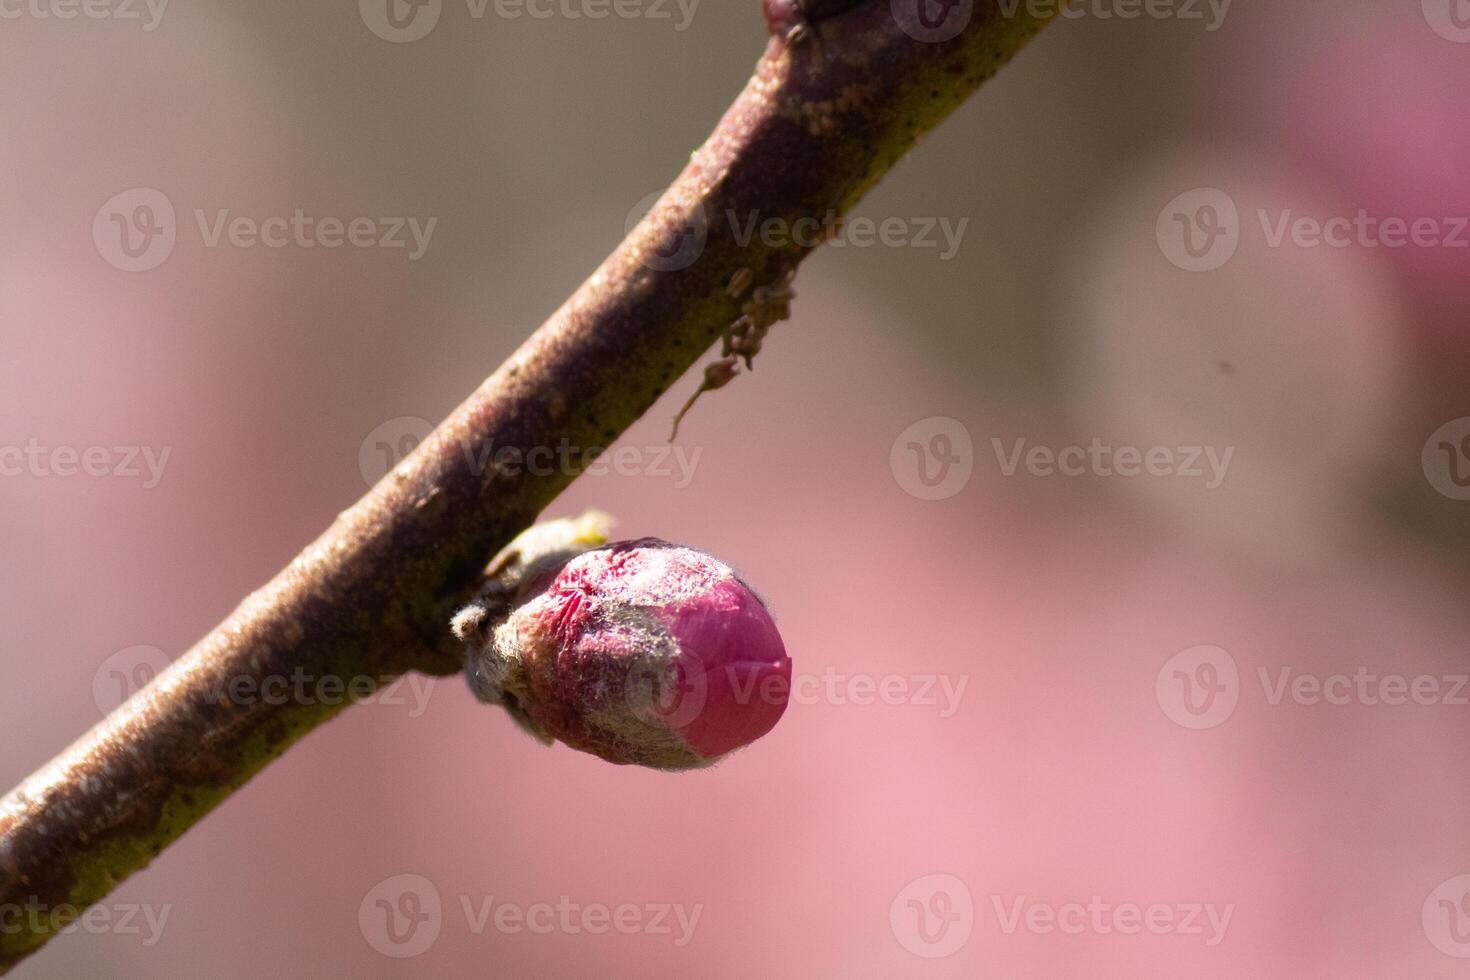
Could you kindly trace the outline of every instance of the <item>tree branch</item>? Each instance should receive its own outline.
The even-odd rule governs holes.
[[[896,21],[893,9],[922,0],[862,0],[824,20],[806,3],[806,24],[772,39],[749,84],[653,211],[562,307],[416,450],[287,567],[171,667],[0,802],[0,901],[55,912],[17,933],[0,933],[0,973],[27,956],[83,908],[102,898],[301,736],[342,709],[318,704],[269,704],[230,696],[232,681],[297,676],[385,681],[410,670],[450,674],[462,665],[447,628],[448,612],[472,594],[490,557],[527,526],[574,479],[575,473],[534,474],[492,462],[505,447],[608,447],[750,306],[732,293],[785,283],[808,250],[737,241],[724,221],[703,221],[707,239],[696,260],[678,269],[653,257],[676,254],[703,219],[734,213],[793,222],[844,213],[915,142],[1015,53],[1043,23],[1022,11],[1003,17],[997,0],[978,0],[963,32],[942,43],[919,42]],[[952,16],[970,1],[934,5]]]

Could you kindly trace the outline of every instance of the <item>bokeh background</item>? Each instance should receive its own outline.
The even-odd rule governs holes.
[[[1470,805],[1466,558],[1470,332],[1470,4],[1456,0],[1200,5],[1130,20],[1090,0],[1082,16],[1055,24],[876,188],[855,213],[909,231],[967,221],[959,247],[844,242],[803,267],[794,319],[775,328],[755,371],[697,405],[678,441],[693,474],[652,463],[692,374],[619,443],[649,465],[580,480],[551,511],[612,510],[627,536],[656,533],[730,560],[771,599],[795,664],[798,695],[774,733],[710,771],[669,777],[534,744],[452,678],[350,711],[302,743],[107,900],[117,927],[59,938],[15,974],[30,977],[894,977],[1451,977],[1470,969]],[[575,287],[623,235],[630,209],[671,179],[742,85],[765,40],[755,2],[645,5],[634,19],[506,18],[446,0],[434,30],[411,44],[383,41],[352,2],[269,5],[173,0],[157,21],[42,17],[17,2],[0,23],[0,446],[39,446],[45,463],[103,446],[110,476],[62,476],[28,463],[0,480],[0,783],[10,786],[65,746],[150,668],[184,651],[364,491],[377,448],[446,413]],[[292,215],[438,218],[427,249],[209,247],[195,217]],[[176,245],[156,269],[124,272],[93,226],[106,201],[140,187],[159,192],[176,211]],[[1066,476],[1006,460],[1022,447],[1168,447],[1155,473]],[[497,928],[494,910],[543,903],[642,909],[636,933]],[[1281,222],[1358,215],[1427,223],[1420,242],[1272,240]],[[1069,903],[1157,906],[1159,928],[1125,933],[1067,913]],[[378,898],[405,911],[404,888],[439,915],[402,944],[386,933]],[[1189,475],[1188,446],[1230,457],[1222,479]],[[690,932],[648,913],[659,904],[699,916]],[[1314,680],[1345,696],[1313,703]]]

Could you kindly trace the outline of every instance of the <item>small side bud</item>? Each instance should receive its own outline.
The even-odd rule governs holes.
[[[762,0],[762,11],[771,34],[795,42],[805,38],[808,34],[811,24],[826,20],[858,5],[864,0]]]

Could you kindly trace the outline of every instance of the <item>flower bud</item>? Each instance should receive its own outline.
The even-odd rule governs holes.
[[[481,700],[504,705],[524,726],[547,742],[555,739],[613,762],[674,770],[702,767],[770,731],[784,712],[790,689],[790,662],[774,622],[761,599],[727,565],[699,551],[648,537],[585,551],[556,566],[527,575],[519,584],[508,615],[494,621],[469,609],[456,618],[456,629],[469,643],[466,671],[471,687]]]

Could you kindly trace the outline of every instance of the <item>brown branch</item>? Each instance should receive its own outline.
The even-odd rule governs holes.
[[[843,213],[923,134],[1001,66],[1042,24],[1021,6],[1007,19],[996,0],[978,0],[963,32],[945,42],[920,42],[896,20],[890,0],[861,2],[803,6],[809,22],[773,38],[747,87],[654,210],[572,297],[411,455],[286,568],[159,677],[0,802],[0,902],[55,912],[0,935],[0,973],[36,949],[79,910],[103,897],[302,735],[341,709],[314,704],[271,704],[230,695],[232,681],[257,687],[268,678],[337,678],[372,685],[414,669],[445,675],[461,667],[449,639],[446,613],[473,591],[489,558],[535,519],[576,474],[496,464],[498,451],[562,446],[607,447],[749,307],[731,293],[785,283],[808,250],[736,240],[723,216],[730,212],[793,223]],[[677,252],[701,226],[708,239],[686,268],[652,258]],[[935,13],[965,14],[970,0],[909,0]],[[851,8],[813,23],[819,11]],[[767,2],[789,16],[791,3]]]

